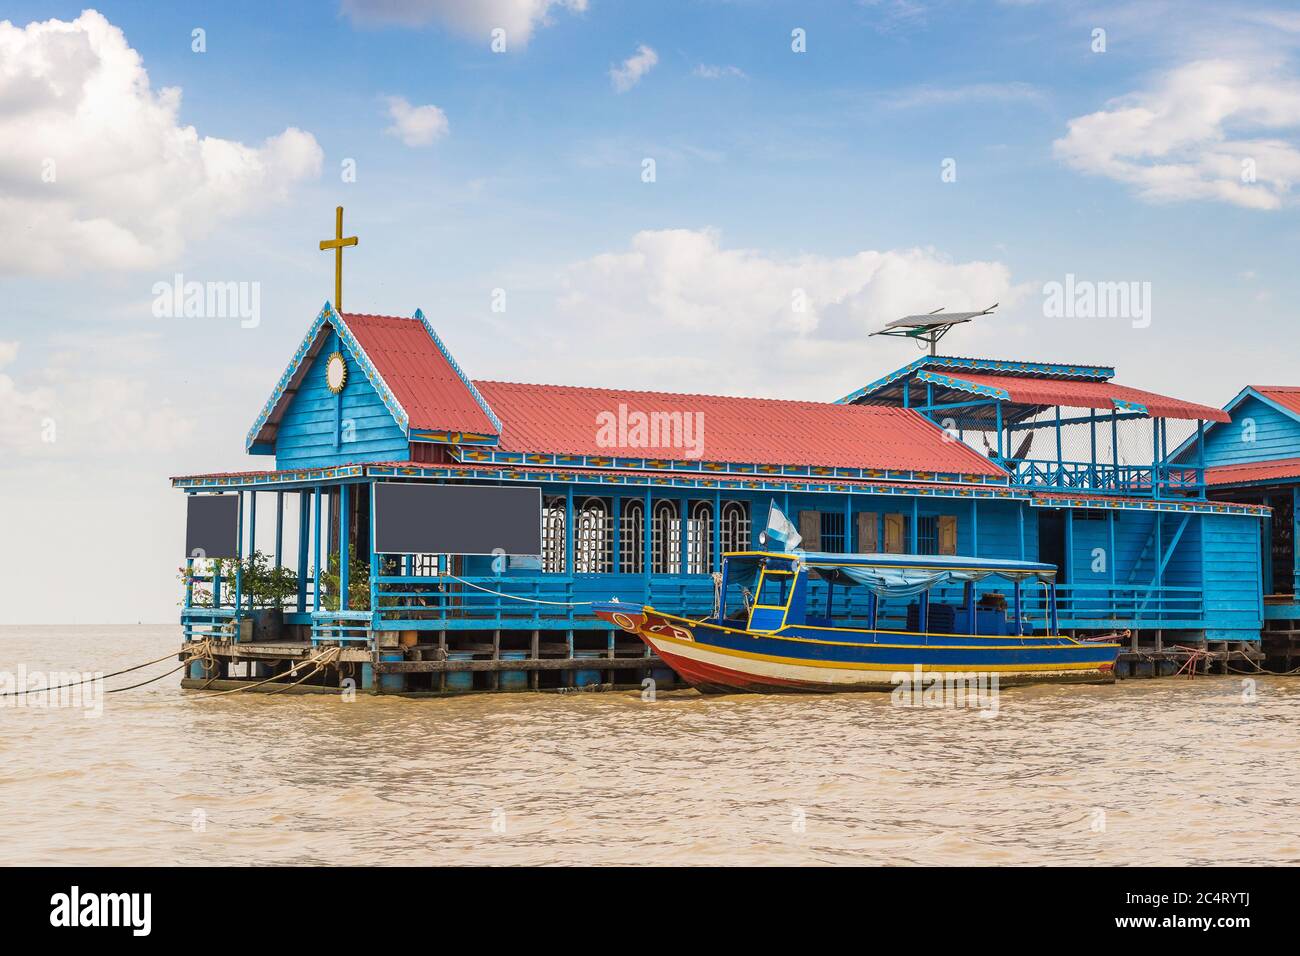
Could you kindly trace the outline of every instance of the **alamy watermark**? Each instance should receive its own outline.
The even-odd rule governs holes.
[[[1043,313],[1046,318],[1129,319],[1134,329],[1150,327],[1152,316],[1151,282],[1127,281],[1098,282],[1077,279],[1073,273],[1067,273],[1064,282],[1050,281],[1043,285]]]
[[[913,670],[892,673],[891,705],[898,707],[944,708],[969,708],[979,710],[981,717],[994,717],[998,712],[1000,688],[997,672],[925,672],[920,665],[914,665]]]
[[[172,280],[160,280],[152,285],[152,314],[157,318],[239,319],[242,328],[256,328],[260,323],[260,281],[186,281],[182,273],[176,273]]]
[[[599,447],[611,449],[672,449],[682,451],[681,458],[696,459],[702,458],[704,447],[704,412],[659,411],[643,412],[629,409],[626,403],[620,403],[616,411],[601,411],[596,416],[596,442]]]
[[[73,708],[82,709],[86,718],[99,718],[103,715],[104,677],[103,672],[47,672],[28,669],[21,663],[16,671],[0,671],[0,709],[40,709]]]

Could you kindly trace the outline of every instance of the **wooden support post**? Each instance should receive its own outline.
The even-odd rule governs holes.
[[[689,571],[689,531],[690,525],[689,512],[690,500],[683,498],[678,501],[679,553],[679,575],[686,575]]]
[[[250,513],[248,532],[248,549],[247,553],[249,557],[253,556],[256,549],[256,545],[257,493],[254,489],[249,491]]]
[[[913,496],[912,501],[912,508],[909,532],[909,551],[913,554],[917,554],[919,550],[919,498]]]
[[[321,496],[322,489],[319,485],[314,488],[313,499],[314,514],[313,519],[313,569],[314,587],[313,612],[321,611],[321,591],[323,575],[321,565]]]
[[[622,498],[616,494],[611,500],[611,509],[610,513],[611,525],[611,559],[610,572],[616,574],[620,572],[621,538],[621,518]]]
[[[501,633],[500,629],[493,630],[492,653],[492,661],[500,660],[500,647]],[[499,690],[500,686],[500,671],[492,671],[490,674],[490,686],[492,690]]]
[[[978,523],[977,498],[972,497],[971,502],[971,557],[978,557]]]
[[[531,635],[530,650],[530,658],[538,661],[540,652],[539,648],[540,638],[540,632],[537,630],[533,630]],[[539,671],[533,670],[529,672],[530,689],[537,690],[539,685]]]
[[[339,484],[339,611],[349,610],[349,556],[350,552],[349,485],[345,482]]]
[[[1024,520],[1026,506],[1022,501],[1017,508],[1018,542],[1018,551],[1020,560],[1024,560],[1026,556]]]
[[[1112,452],[1112,464],[1114,475],[1114,491],[1121,491],[1118,455],[1118,421],[1117,416],[1118,410],[1113,408],[1110,417]]]
[[[298,613],[306,613],[307,580],[309,575],[309,546],[311,529],[310,522],[310,499],[311,493],[308,489],[297,492],[298,508],[298,531],[299,537],[297,570],[298,580],[296,609]]]
[[[710,544],[712,553],[711,560],[711,571],[720,572],[722,567],[721,534],[721,511],[722,503],[720,491],[715,491],[714,495]]]
[[[369,505],[368,534],[369,568],[369,582],[371,621],[371,628],[377,628],[380,620],[379,607],[379,588],[381,568],[380,556],[377,551],[376,522],[375,517],[376,506],[375,483],[371,483],[367,497]],[[372,639],[372,643],[378,642]]]
[[[1090,454],[1091,452],[1089,486],[1095,490],[1100,487],[1098,472],[1098,465],[1096,408],[1090,410],[1089,418],[1090,436]]]
[[[643,540],[642,571],[645,579],[643,599],[649,601],[651,597],[650,586],[650,576],[652,572],[652,559],[653,503],[650,491],[648,487],[644,494],[643,505]]]

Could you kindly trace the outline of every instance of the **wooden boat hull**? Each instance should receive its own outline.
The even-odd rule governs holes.
[[[1081,643],[1066,637],[990,637],[943,635],[916,635],[793,626],[778,633],[761,633],[695,621],[640,606],[604,602],[594,607],[596,615],[639,637],[686,681],[705,693],[780,693],[891,690],[900,685],[900,675],[952,675],[997,674],[999,685],[1051,682],[1113,683],[1114,664],[1121,646],[1113,643]]]

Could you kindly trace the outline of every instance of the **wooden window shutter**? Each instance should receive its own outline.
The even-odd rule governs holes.
[[[942,555],[957,555],[957,517],[950,515],[939,515],[937,521],[938,553]]]
[[[879,551],[878,532],[878,513],[858,513],[857,518],[857,553],[873,553]]]
[[[905,549],[904,540],[905,516],[901,514],[886,514],[884,518],[885,532],[885,545],[884,552],[889,553],[904,553]]]
[[[799,511],[799,532],[802,539],[802,549],[810,551],[821,551],[821,513],[817,511]]]

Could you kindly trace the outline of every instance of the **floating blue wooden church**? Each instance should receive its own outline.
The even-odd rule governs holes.
[[[270,466],[231,474],[188,475],[171,479],[187,496],[237,495],[238,531],[232,560],[188,557],[182,620],[186,641],[213,637],[216,657],[190,668],[189,685],[276,674],[324,645],[340,646],[338,666],[310,683],[352,678],[365,688],[412,693],[637,683],[648,673],[671,679],[641,643],[595,617],[589,603],[616,598],[697,616],[710,613],[722,553],[750,548],[773,503],[795,521],[809,551],[911,553],[1041,561],[1058,566],[1059,627],[1074,635],[1128,632],[1121,668],[1154,672],[1196,647],[1210,660],[1255,660],[1266,618],[1297,618],[1295,528],[1300,480],[1300,389],[1246,388],[1222,410],[1118,384],[1112,367],[926,355],[833,401],[811,402],[508,383],[470,378],[423,312],[397,317],[341,312],[327,302],[314,318],[249,431],[245,448]],[[386,554],[376,550],[375,488],[389,482],[532,487],[541,491],[540,555]],[[257,509],[274,511],[274,540],[256,540]],[[1027,623],[1045,625],[1047,609],[1026,594]]]

